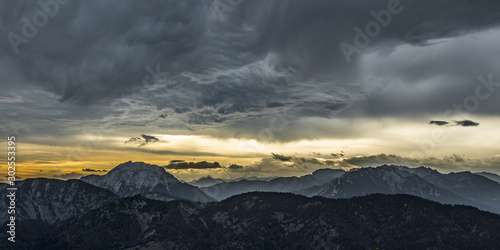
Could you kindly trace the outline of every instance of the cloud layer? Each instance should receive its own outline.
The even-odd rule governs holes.
[[[249,138],[266,142],[287,142],[307,139],[363,137],[368,131],[354,119],[392,117],[428,120],[427,116],[437,117],[433,124],[444,125],[441,121],[456,119],[459,126],[475,126],[469,115],[499,116],[500,75],[496,75],[500,55],[499,2],[494,0],[350,1],[314,0],[310,1],[247,0],[225,9],[230,2],[224,0],[186,1],[151,1],[147,3],[132,1],[74,1],[58,5],[58,11],[48,12],[36,2],[10,0],[0,3],[1,30],[0,51],[0,85],[4,91],[0,95],[0,116],[9,118],[1,123],[0,132],[24,134],[28,137],[70,138],[89,133],[81,127],[104,130],[103,136],[129,137],[133,134],[143,134],[127,140],[145,146],[159,140],[146,134],[194,134],[225,138]],[[379,23],[380,31],[347,60],[340,46],[344,42],[355,47],[359,31],[369,34],[368,24]],[[12,44],[12,34],[27,39],[26,43]],[[381,22],[381,15],[391,8],[399,10]],[[47,23],[40,25],[39,13],[47,13]],[[27,30],[33,24],[37,31],[32,37]],[[74,144],[78,139],[67,139]]]

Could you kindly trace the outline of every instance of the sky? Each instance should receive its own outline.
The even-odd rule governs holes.
[[[141,161],[162,166],[179,178],[187,181],[209,175],[224,178],[238,178],[242,176],[294,176],[307,174],[319,168],[350,168],[388,164],[432,167],[444,172],[463,171],[500,173],[500,71],[500,2],[491,0],[341,0],[252,0],[80,1],[60,0],[22,1],[0,1],[0,136],[7,153],[7,136],[16,136],[18,178],[43,177],[74,178],[93,173],[101,174],[126,160]],[[1,159],[2,171],[6,171],[7,159]],[[180,165],[182,161],[196,163]]]

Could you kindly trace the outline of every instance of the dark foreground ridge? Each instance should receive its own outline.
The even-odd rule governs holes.
[[[166,202],[147,199],[141,196],[116,199],[101,207],[53,224],[37,220],[18,221],[15,245],[8,243],[3,236],[0,249],[184,249],[383,249],[494,249],[500,245],[500,215],[482,211],[473,207],[457,205],[446,205],[409,195],[384,195],[378,194],[347,199],[330,199],[319,197],[309,198],[294,194],[253,192],[232,197],[220,202],[198,203],[187,201],[174,201]]]

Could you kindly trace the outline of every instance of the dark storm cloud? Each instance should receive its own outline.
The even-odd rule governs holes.
[[[443,120],[457,117],[465,118],[467,113],[474,113],[486,115],[500,115],[499,109],[494,108],[500,105],[499,91],[500,87],[500,76],[496,67],[500,53],[500,48],[494,45],[500,37],[500,29],[496,29],[480,32],[459,37],[446,39],[441,43],[431,46],[419,47],[404,45],[397,48],[392,52],[382,57],[376,53],[364,56],[365,77],[372,80],[366,82],[365,88],[373,90],[365,99],[354,104],[350,110],[342,115],[351,116],[378,117],[383,116],[402,116],[413,117],[417,115],[432,115]]]
[[[455,102],[459,103],[475,89],[469,85],[478,75],[493,72],[493,63],[500,53],[494,44],[465,49],[457,44],[436,60],[430,55],[428,61],[413,57],[403,62],[400,46],[425,50],[441,46],[435,39],[454,38],[495,27],[500,23],[499,1],[448,0],[392,1],[401,8],[401,13],[392,15],[390,23],[358,54],[352,54],[352,62],[348,63],[339,45],[343,42],[353,45],[356,34],[354,27],[364,28],[367,23],[374,20],[371,10],[377,13],[388,8],[388,1],[271,0],[244,1],[229,12],[221,14],[218,5],[222,1],[150,1],[146,3],[134,1],[72,1],[60,6],[56,15],[49,17],[46,25],[37,28],[37,34],[18,46],[19,52],[15,52],[7,36],[11,32],[23,37],[23,16],[29,21],[43,8],[35,2],[10,0],[0,2],[0,12],[2,27],[0,45],[0,85],[5,90],[33,89],[50,95],[49,99],[58,101],[47,108],[37,105],[40,115],[63,120],[70,110],[94,109],[86,113],[72,112],[74,121],[106,117],[110,112],[109,103],[117,99],[129,101],[124,108],[144,111],[130,114],[128,125],[150,120],[148,113],[166,123],[162,128],[197,130],[221,124],[235,131],[242,122],[252,127],[259,126],[259,120],[285,109],[293,120],[287,129],[304,128],[296,124],[302,119],[314,117],[331,118],[339,115],[373,115],[410,114],[428,111],[444,111]],[[420,88],[417,93],[403,86],[387,87],[386,82],[417,83],[430,80],[432,88]],[[53,130],[37,125],[26,127],[9,124],[1,130],[19,129],[20,133]],[[298,140],[313,133],[275,133],[276,140]],[[478,112],[497,113],[493,108],[499,98],[490,98],[480,104]],[[373,78],[384,82],[380,92],[373,93],[371,88],[379,83],[362,78],[361,70],[375,74]],[[15,97],[1,99],[20,109],[27,108],[27,102],[17,103]],[[364,67],[364,62],[377,62],[369,55],[375,55],[385,61]],[[18,123],[27,122],[29,114],[16,114]],[[449,76],[453,73],[470,76],[461,81]],[[149,143],[145,137],[131,138],[136,141]],[[66,128],[52,133],[70,133]],[[55,116],[51,110],[64,109]],[[426,97],[417,99],[414,94]],[[320,133],[331,134],[326,129]],[[456,60],[461,57],[472,60]]]
[[[171,160],[170,163],[178,163],[185,162],[185,160]]]
[[[291,161],[292,157],[283,155],[281,154],[277,154],[271,153],[273,159],[279,160],[282,161]]]
[[[134,137],[124,142],[127,143],[139,144],[139,147],[145,146],[149,144],[155,143],[159,141],[159,139],[153,136],[148,135],[144,134],[141,134],[141,137]]]
[[[320,162],[318,159],[314,158],[306,158],[302,157],[288,156],[281,154],[279,154],[271,153],[271,157],[270,159],[279,161],[284,162],[292,162],[295,164],[307,164],[322,165],[326,164],[324,162]],[[313,155],[319,155],[321,154],[317,153],[313,152]]]
[[[345,152],[343,151],[339,152],[341,153],[331,153],[331,156],[336,157],[341,157],[345,156]]]
[[[82,171],[87,172],[107,172],[107,170],[94,169],[86,168],[84,169],[82,169]]]
[[[438,121],[432,120],[428,123],[431,124],[435,124],[439,126],[443,126],[449,124],[449,122],[443,121]]]
[[[243,166],[241,165],[236,164],[232,164],[227,168],[230,170],[239,170],[243,169]]]
[[[474,127],[479,125],[479,123],[474,122],[470,120],[464,120],[460,121],[455,121],[456,125],[466,127],[474,126]]]
[[[135,137],[131,138],[124,143],[140,143],[138,144],[142,143],[142,138],[140,137]]]
[[[447,157],[451,160],[454,160],[456,162],[461,163],[465,162],[464,158],[461,156],[456,154],[452,154],[454,155]]]
[[[146,144],[150,143],[154,143],[159,141],[159,139],[153,136],[143,134],[141,135],[144,140],[146,143]]]
[[[293,162],[304,164],[315,164],[322,165],[323,163],[324,162],[320,162],[318,159],[314,158],[295,158],[295,161]]]
[[[463,120],[459,121],[454,121],[457,127],[458,126],[468,127],[473,126],[478,126],[479,124],[479,123],[469,120]],[[430,124],[435,124],[439,126],[449,125],[449,122],[443,121],[435,121],[433,120],[428,123]]]
[[[164,168],[169,169],[213,169],[222,168],[218,162],[212,162],[214,163],[203,161],[201,162],[181,162],[171,163],[165,166],[164,167]]]

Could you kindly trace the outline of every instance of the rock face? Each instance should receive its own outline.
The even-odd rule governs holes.
[[[221,202],[204,204],[181,201],[164,202],[151,200],[138,196],[116,200],[100,208],[50,226],[43,223],[32,222],[20,223],[18,227],[19,232],[31,232],[16,243],[16,247],[31,249],[200,249],[399,249],[493,249],[499,246],[500,215],[484,212],[472,207],[444,205],[413,196],[403,195],[371,195],[363,197],[336,200],[319,197],[310,198],[291,194],[265,193],[248,193],[229,198]],[[0,248],[7,249],[3,241]]]
[[[101,176],[93,175],[82,177],[80,180],[101,188],[111,191],[121,197],[131,197],[139,194],[152,199],[167,201],[180,199],[204,202],[215,200],[196,187],[186,183],[181,182],[163,168],[156,165],[152,165],[141,162],[129,162],[121,164],[114,168],[106,174]]]
[[[35,179],[29,179],[16,183],[17,190],[16,197],[16,218],[19,220],[38,220],[52,223],[64,220],[102,206],[110,202],[119,199],[116,195],[109,191],[94,186],[78,180],[72,180],[64,181],[52,179],[39,178]],[[1,210],[0,219],[2,222],[7,220],[7,201],[0,203]],[[7,185],[1,185],[0,192],[7,195]]]

